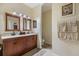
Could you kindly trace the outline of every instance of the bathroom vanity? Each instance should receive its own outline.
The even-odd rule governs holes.
[[[1,34],[1,41],[0,42],[1,42],[3,47],[2,52],[3,52],[3,56],[17,56],[22,55],[33,49],[37,47],[37,34],[35,33],[29,33],[33,31],[32,30],[31,26],[32,28],[31,23],[31,19],[25,18],[24,17],[22,21],[20,21],[20,16],[14,15],[9,13],[5,13],[5,32],[13,31],[12,32],[14,33],[10,33],[9,32],[10,36],[9,35],[5,36],[6,35],[2,36]],[[20,32],[20,34],[16,34],[17,32],[16,31]],[[21,31],[20,27],[24,27],[23,28]],[[23,25],[19,23],[22,23],[23,21]],[[28,33],[25,33],[26,32]]]
[[[21,35],[9,36],[1,37],[3,41],[3,56],[17,56],[22,55],[33,49],[37,47],[37,35],[35,34],[24,34],[26,35]]]

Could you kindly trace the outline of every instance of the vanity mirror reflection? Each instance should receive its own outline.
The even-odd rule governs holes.
[[[23,18],[23,30],[26,31],[30,31],[31,29],[31,19]]]
[[[6,31],[20,31],[20,17],[18,16],[7,13],[5,13],[6,19]]]

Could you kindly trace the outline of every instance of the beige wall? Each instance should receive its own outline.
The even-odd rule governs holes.
[[[70,21],[79,20],[79,4],[75,4],[75,10],[74,8],[75,12],[74,15],[62,17],[61,14],[61,8],[62,10],[61,6],[65,4],[53,4],[52,7],[52,39],[53,51],[59,55],[69,55],[67,56],[72,55],[78,55],[79,57],[79,41],[73,41],[65,40],[67,41],[61,40],[59,39],[58,36],[57,24],[61,23],[60,22],[68,21],[72,20]]]
[[[39,42],[37,44],[38,48],[42,48],[41,45],[42,35],[42,31],[41,18],[41,10],[42,4],[39,5],[34,8],[33,9],[33,20],[36,20],[37,22],[37,28],[32,30],[37,33],[38,33],[38,38],[37,42]]]
[[[52,9],[48,10],[47,11],[42,13],[42,31],[43,39],[45,39],[45,43],[50,44],[52,44]]]
[[[32,19],[32,9],[31,9],[25,5],[20,3],[4,3],[0,4],[0,33],[5,33],[5,12],[10,13],[17,12],[18,13],[22,13],[27,15],[31,17]],[[21,25],[20,29],[22,30],[23,29],[23,25],[22,18],[21,19],[21,23],[20,21]]]

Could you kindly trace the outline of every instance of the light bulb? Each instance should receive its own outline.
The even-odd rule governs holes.
[[[13,11],[13,15],[16,15],[18,13],[14,12]]]
[[[32,18],[28,16],[28,19],[30,19]]]
[[[26,15],[23,15],[24,18],[26,18]]]
[[[19,16],[22,16],[22,13],[20,13]]]

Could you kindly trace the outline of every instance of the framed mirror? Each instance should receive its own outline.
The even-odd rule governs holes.
[[[31,29],[31,19],[23,18],[23,30],[26,31],[30,31]]]
[[[5,27],[6,25],[6,31],[20,31],[20,18],[21,17],[17,16],[7,13],[5,13],[6,18],[6,22]]]

